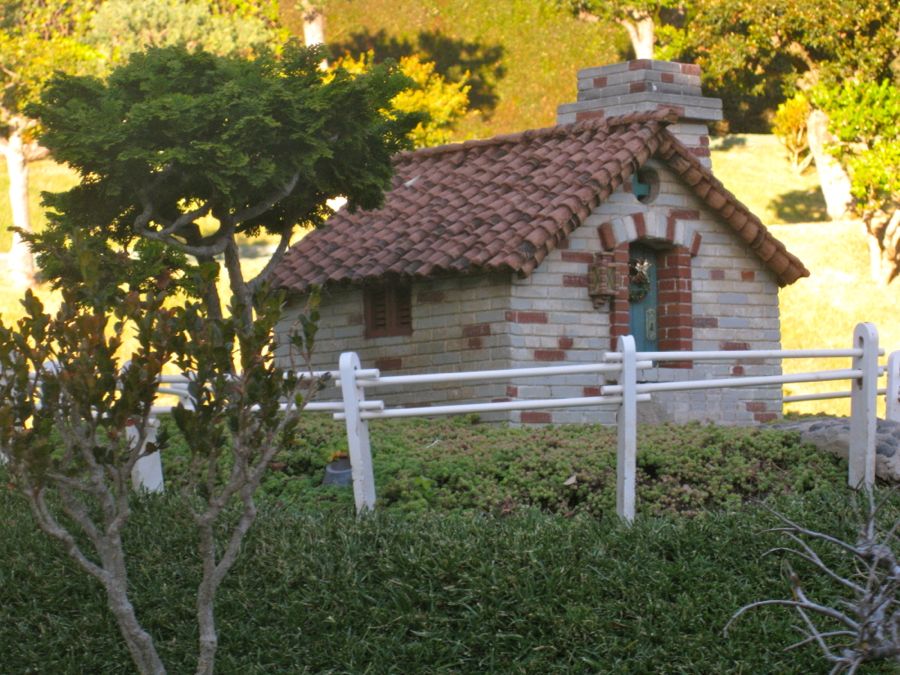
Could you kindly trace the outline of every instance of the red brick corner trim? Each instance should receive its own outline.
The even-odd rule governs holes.
[[[687,351],[693,348],[693,307],[690,250],[683,246],[668,242],[671,247],[658,253],[658,312],[659,346],[660,351]],[[628,263],[630,242],[622,242],[613,251],[617,289],[610,308],[610,329],[611,349],[615,349],[618,336],[629,334]],[[693,363],[686,361],[660,362],[660,367],[677,368],[691,368]]]

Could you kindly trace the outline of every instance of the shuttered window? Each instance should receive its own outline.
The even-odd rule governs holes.
[[[411,290],[409,286],[394,284],[386,284],[377,286],[367,287],[364,291],[365,334],[367,338],[403,335],[411,335],[412,328]]]

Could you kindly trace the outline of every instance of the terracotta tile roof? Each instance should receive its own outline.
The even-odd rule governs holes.
[[[665,111],[587,121],[400,154],[396,159],[392,186],[381,209],[351,213],[343,209],[291,248],[273,273],[273,285],[301,292],[311,284],[364,281],[386,276],[423,277],[444,273],[508,271],[526,276],[601,203],[653,155],[665,161],[708,206],[729,224],[785,285],[809,274],[799,259],[792,255],[665,127],[676,119],[673,112]]]

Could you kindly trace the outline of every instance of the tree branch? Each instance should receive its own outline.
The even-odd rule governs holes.
[[[29,486],[25,491],[33,514],[40,528],[49,536],[61,542],[67,554],[87,573],[104,584],[107,577],[105,571],[86,557],[71,534],[56,521],[46,504],[42,489]]]
[[[247,283],[251,293],[254,294],[261,286],[266,281],[268,276],[281,261],[285,254],[289,246],[292,233],[291,229],[281,233],[277,247],[264,267],[252,280]]]
[[[197,219],[206,215],[210,212],[211,206],[208,201],[196,209],[182,214],[169,224],[164,226],[159,232],[159,234],[166,235],[172,235],[188,225],[192,225]]]
[[[273,193],[270,197],[255,205],[237,212],[232,218],[233,224],[237,225],[257,217],[270,210],[281,201],[289,196],[296,186],[299,180],[300,174],[298,170],[282,188]]]
[[[23,145],[25,159],[28,162],[38,161],[46,158],[50,156],[49,149],[36,142],[31,142]]]
[[[158,241],[173,247],[182,252],[198,258],[202,257],[211,258],[223,253],[228,244],[227,239],[215,244],[204,246],[199,246],[187,244],[169,235],[164,235],[148,228],[144,228],[138,232],[141,236]]]

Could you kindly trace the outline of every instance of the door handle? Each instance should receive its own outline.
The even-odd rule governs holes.
[[[657,314],[656,310],[652,308],[645,309],[645,338],[649,341],[653,341],[657,339]]]

